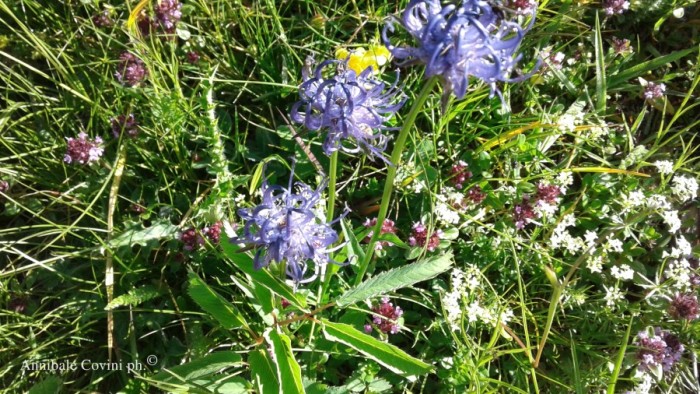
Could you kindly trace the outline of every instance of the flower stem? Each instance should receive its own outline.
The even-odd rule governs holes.
[[[426,83],[414,102],[400,131],[395,143],[391,156],[391,161],[394,165],[388,167],[386,179],[380,207],[377,218],[377,223],[374,229],[364,258],[359,265],[359,271],[355,281],[355,286],[359,285],[363,279],[374,253],[375,245],[378,240],[383,222],[385,220],[394,186],[394,181],[409,132],[413,127],[417,118],[418,113],[422,111],[425,103],[437,82],[437,77],[431,77]]]
[[[329,194],[327,212],[327,222],[331,222],[334,218],[334,209],[336,198],[337,169],[338,165],[338,157],[339,153],[337,150],[332,153],[330,158],[329,179]]]

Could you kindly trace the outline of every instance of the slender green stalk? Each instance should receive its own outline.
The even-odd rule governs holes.
[[[329,177],[329,187],[328,185],[329,194],[327,212],[327,222],[333,221],[334,217],[334,210],[336,198],[336,188],[337,178],[338,158],[339,154],[337,150],[331,154],[330,160]]]
[[[361,283],[374,253],[374,247],[379,237],[382,224],[386,217],[393,189],[395,176],[398,168],[408,135],[415,123],[418,113],[421,112],[426,101],[438,80],[436,77],[432,77],[426,83],[414,102],[400,131],[392,152],[391,159],[393,166],[388,166],[387,175],[376,225],[369,243],[365,258],[361,261],[358,274],[355,281],[355,285]]]
[[[616,384],[618,380],[624,358],[632,327],[633,326],[634,316],[631,316],[630,320],[618,354],[612,375],[611,379],[608,385],[607,394],[614,394]]]

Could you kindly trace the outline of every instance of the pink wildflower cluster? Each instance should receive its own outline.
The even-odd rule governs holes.
[[[122,84],[133,87],[138,85],[145,80],[148,75],[148,71],[145,66],[144,62],[130,52],[123,52],[120,56],[118,70],[115,74],[116,79]]]
[[[411,236],[409,238],[409,242],[410,246],[416,246],[423,247],[427,245],[427,250],[433,252],[439,245],[442,234],[442,230],[435,230],[429,237],[427,227],[422,223],[417,222],[413,225],[412,232]]]
[[[638,340],[637,344],[639,348],[636,356],[639,363],[639,369],[642,371],[650,371],[661,365],[664,371],[668,371],[681,359],[684,349],[684,345],[682,345],[677,337],[669,332],[656,327],[653,336],[650,336],[645,330],[637,334]]]
[[[389,233],[396,234],[397,230],[394,221],[389,219],[385,219],[381,226],[380,231],[380,235]],[[393,245],[390,241],[380,241],[375,244],[375,250],[381,250],[385,247]],[[367,228],[374,228],[377,223],[377,217],[372,219],[367,219],[363,225]],[[373,235],[374,231],[372,230],[366,236],[363,241],[368,243]]]
[[[468,166],[466,162],[460,160],[456,163],[452,165],[450,172],[450,177],[449,179],[456,189],[462,189],[464,182],[465,182],[472,177],[472,172],[468,170]]]
[[[388,297],[383,297],[380,303],[372,308],[372,310],[375,314],[373,317],[373,323],[377,329],[386,334],[398,334],[399,328],[397,321],[403,313],[402,309],[397,306],[393,306]],[[373,326],[370,324],[366,324],[364,328],[366,333],[371,333]]]
[[[78,134],[78,138],[67,138],[67,151],[64,157],[64,162],[68,163],[89,164],[98,160],[103,155],[103,148],[99,146],[104,142],[99,136],[92,140],[88,139],[86,133],[82,132]]]
[[[183,250],[190,251],[197,249],[205,244],[205,237],[210,240],[211,243],[215,245],[219,243],[222,224],[220,221],[210,226],[203,228],[201,232],[198,231],[194,228],[189,228],[182,233],[179,240],[184,243]]]
[[[522,201],[514,206],[513,211],[513,219],[518,230],[522,229],[533,219],[541,216],[541,211],[549,211],[556,208],[559,201],[558,199],[561,194],[561,189],[557,186],[547,184],[542,182],[537,185],[537,190],[531,203],[531,196],[524,196]],[[536,210],[536,207],[540,208],[540,211]]]

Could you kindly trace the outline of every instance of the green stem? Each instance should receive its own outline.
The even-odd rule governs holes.
[[[359,271],[355,281],[355,286],[359,285],[363,279],[374,253],[376,243],[380,235],[380,230],[387,213],[393,189],[395,176],[400,163],[401,157],[410,131],[414,126],[418,113],[422,111],[425,103],[437,82],[437,78],[434,77],[428,80],[414,102],[400,131],[391,155],[391,161],[393,165],[388,167],[383,194],[375,228],[367,248],[365,256],[359,266]]]
[[[331,222],[334,218],[334,210],[336,198],[337,169],[338,165],[338,152],[337,150],[332,153],[330,158],[329,179],[329,194],[327,212],[327,222]]]

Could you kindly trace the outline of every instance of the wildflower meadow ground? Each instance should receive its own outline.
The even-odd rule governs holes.
[[[700,4],[691,0],[538,1],[534,0],[324,0],[72,0],[66,1],[0,0],[0,393],[86,393],[699,393],[700,223],[698,144],[700,62]]]

